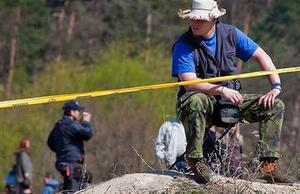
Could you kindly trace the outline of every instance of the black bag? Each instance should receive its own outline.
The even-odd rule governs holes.
[[[215,113],[215,120],[214,124],[219,127],[224,127],[226,128],[233,124],[238,123],[240,118],[239,113],[239,107],[228,100],[222,97],[218,97],[217,100],[217,105]]]

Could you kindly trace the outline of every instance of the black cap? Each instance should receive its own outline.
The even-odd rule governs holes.
[[[78,111],[84,110],[84,107],[81,107],[78,101],[69,101],[71,102],[66,102],[63,107],[62,109],[65,111],[76,110],[80,110]]]

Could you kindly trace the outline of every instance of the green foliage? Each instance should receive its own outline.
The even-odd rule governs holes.
[[[164,57],[161,51],[157,52],[155,48],[150,53],[150,60],[154,67],[148,67],[144,62],[142,54],[135,57],[130,57],[133,50],[133,44],[126,42],[120,42],[116,43],[112,43],[103,54],[98,57],[94,64],[82,65],[80,61],[72,60],[53,65],[49,65],[43,72],[29,81],[24,74],[26,68],[18,67],[16,73],[14,98],[21,98],[57,94],[89,91],[105,89],[112,89],[142,85],[154,84],[169,81],[169,69],[164,66],[169,65],[169,59]],[[174,116],[175,91],[171,89],[167,90],[153,91],[148,91],[131,94],[122,94],[109,96],[105,96],[81,101],[93,114],[93,121],[96,129],[102,131],[117,129],[119,132],[124,126],[123,136],[129,136],[127,140],[136,138],[141,134],[148,133],[153,134],[146,138],[149,143],[145,157],[151,158],[151,139],[162,121],[168,117]],[[3,177],[10,167],[14,160],[13,154],[17,147],[20,139],[25,136],[32,140],[32,156],[34,164],[34,174],[35,188],[38,188],[42,175],[45,171],[53,168],[54,161],[45,163],[45,152],[54,156],[45,145],[47,136],[54,123],[60,116],[62,102],[57,104],[41,105],[4,110],[0,112],[0,135],[6,139],[0,149],[2,156],[0,160],[2,165],[1,170],[0,179],[3,179]],[[98,153],[105,152],[108,148],[102,146],[91,148]],[[132,141],[128,141],[139,147],[142,142]],[[127,129],[131,122],[137,124]],[[144,125],[144,130],[139,130],[140,124]],[[112,123],[105,126],[103,123],[110,121]],[[116,141],[127,141],[121,137]],[[100,136],[95,141],[94,146],[98,140],[104,137]],[[103,138],[110,139],[109,134]],[[111,164],[108,164],[107,168],[111,168]],[[162,70],[159,74],[157,68]],[[105,177],[103,174],[97,176]]]
[[[170,49],[172,42],[187,28],[186,24],[176,17],[176,10],[190,8],[190,0],[161,1],[157,0],[106,0],[70,1],[66,6],[63,0],[48,0],[48,7],[43,0],[0,0],[0,66],[0,73],[2,82],[9,63],[10,42],[16,15],[15,10],[20,7],[22,16],[19,24],[17,62],[13,80],[13,99],[47,95],[80,92],[128,87],[176,81],[170,79]],[[164,119],[175,116],[175,89],[163,89],[165,90],[148,91],[126,94],[120,94],[80,100],[93,114],[93,123],[97,129],[95,137],[88,144],[87,159],[90,169],[102,169],[95,172],[96,181],[104,180],[119,174],[144,170],[140,160],[132,151],[132,147],[136,148],[148,163],[156,164],[152,148],[155,132]],[[60,116],[62,103],[49,104],[4,110],[0,110],[0,134],[4,140],[0,149],[0,181],[14,162],[14,153],[21,137],[28,136],[32,141],[32,156],[34,164],[35,189],[40,188],[43,173],[48,170],[53,171],[54,154],[49,151],[45,144],[49,131]],[[270,9],[261,8],[251,16],[259,21],[252,26],[251,35],[272,57],[277,67],[295,66],[299,65],[299,39],[300,31],[298,23],[300,18],[298,2],[294,0],[279,1],[273,0]],[[287,104],[287,119],[283,137],[290,140],[284,150],[292,149],[291,143],[297,146],[297,135],[291,135],[287,131],[297,134],[297,127],[289,125],[295,116],[294,105],[297,101],[299,76],[294,75],[282,76],[285,89],[282,98]],[[234,22],[241,27],[244,13],[233,10],[247,10],[244,5],[247,1],[223,1],[228,12],[232,8],[232,14],[228,13],[224,18]],[[262,92],[269,89],[265,78],[243,80],[243,92]],[[246,72],[258,70],[255,64],[246,64],[242,71]],[[75,13],[74,30],[70,25],[70,16]],[[256,0],[253,4],[265,6],[266,0]],[[63,9],[64,17],[59,22],[58,11]],[[147,18],[152,15],[152,23],[147,25]],[[68,30],[73,30],[72,36],[68,37]],[[299,149],[294,145],[293,150],[299,153]],[[151,33],[146,31],[151,27]]]
[[[263,18],[253,27],[256,32],[256,37],[261,41],[267,46],[269,47],[274,54],[279,54],[283,52],[285,48],[289,47],[293,47],[299,50],[300,46],[299,40],[300,36],[300,26],[295,24],[299,23],[300,15],[300,10],[297,5],[298,5],[298,1],[291,0],[283,1],[275,0],[272,7],[267,11]]]
[[[265,49],[271,57],[277,68],[281,68],[299,66],[300,64],[299,54],[300,48],[299,40],[300,28],[299,24],[300,15],[299,2],[292,0],[282,1],[278,0],[274,0],[270,6],[255,25],[253,25],[253,32],[261,47]],[[299,73],[295,73],[291,74],[284,74],[280,75],[283,86],[283,92],[280,97],[286,104],[286,115],[282,132],[283,149],[283,150],[289,150],[282,155],[286,161],[294,161],[296,157],[294,153],[299,153],[300,148],[298,143],[299,135],[299,116],[299,95]],[[252,92],[256,92],[258,88],[265,89],[262,91],[267,91],[270,87],[266,80],[267,79],[259,78],[255,83],[248,80],[244,80],[244,85],[248,88],[252,88]],[[298,171],[298,165],[294,165],[290,167],[289,171]]]
[[[276,37],[282,39],[286,39],[288,44],[289,43],[293,45],[293,46],[298,47],[300,46],[299,42],[300,34],[299,36],[300,29],[299,25],[295,25],[299,22],[300,16],[300,11],[298,7],[298,2],[293,0],[284,1],[284,2],[276,0],[272,8],[268,13],[268,14],[263,21],[262,21],[260,26],[263,31],[267,32],[271,32],[266,34],[272,34],[273,39],[277,40],[274,38]]]
[[[44,1],[35,1],[27,5],[22,9],[22,14],[31,17],[25,17],[21,19],[21,23],[20,27],[19,38],[21,53],[24,58],[27,59],[26,61],[32,62],[33,60],[43,56],[43,53],[46,48],[49,38],[47,38],[47,32],[49,28],[51,20],[50,10],[44,6]]]
[[[15,35],[17,38],[17,57],[16,61],[17,65],[26,65],[27,71],[30,75],[35,74],[38,69],[41,69],[41,64],[44,59],[46,50],[50,40],[47,33],[50,27],[51,20],[50,10],[45,7],[44,0],[26,0],[22,1],[20,0],[18,1],[1,1],[0,3],[3,7],[0,8],[0,17],[3,22],[0,25],[0,39],[4,39],[1,43],[2,54],[1,55],[0,60],[2,68],[4,69],[8,66],[9,62],[9,55],[11,51],[11,38]],[[17,20],[17,10],[20,10],[21,17]],[[5,71],[0,73],[4,74],[2,77],[5,77]]]

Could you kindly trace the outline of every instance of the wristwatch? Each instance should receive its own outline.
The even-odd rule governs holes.
[[[277,89],[281,91],[282,91],[281,83],[277,82],[273,83],[272,84],[272,89]]]

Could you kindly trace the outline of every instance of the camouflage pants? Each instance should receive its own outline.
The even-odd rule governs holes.
[[[216,108],[216,101],[215,97],[200,93],[193,94],[187,93],[177,100],[176,110],[178,118],[181,120],[184,126],[187,140],[187,146],[186,153],[188,158],[203,158],[203,139],[206,127],[212,122],[213,114]],[[260,158],[265,157],[274,157],[279,158],[280,142],[280,137],[284,114],[284,103],[278,99],[275,100],[275,105],[269,109],[264,109],[262,106],[258,105],[258,99],[261,95],[249,94],[244,94],[243,97],[244,101],[239,105],[240,115],[240,122],[251,123],[259,122],[259,132],[260,136],[259,140]]]

